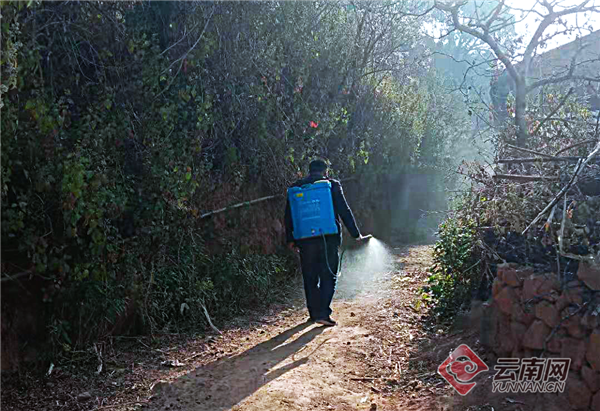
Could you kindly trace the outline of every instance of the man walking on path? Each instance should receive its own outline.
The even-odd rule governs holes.
[[[331,184],[331,191],[338,234],[325,236],[325,240],[321,237],[309,238],[295,241],[293,235],[293,225],[289,200],[286,205],[285,216],[286,241],[290,249],[294,250],[298,248],[300,252],[302,273],[307,304],[310,317],[308,321],[330,326],[337,324],[330,316],[332,312],[330,306],[336,288],[339,259],[339,248],[341,244],[342,234],[341,220],[355,239],[359,240],[363,239],[357,226],[354,216],[345,199],[340,182],[327,177],[327,164],[322,160],[313,160],[309,166],[309,175],[295,182],[291,187],[299,187],[321,180],[328,180]]]

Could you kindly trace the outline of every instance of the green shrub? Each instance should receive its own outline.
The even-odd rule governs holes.
[[[435,260],[429,271],[430,276],[422,290],[421,300],[433,308],[435,313],[442,317],[449,317],[462,308],[468,307],[474,287],[478,286],[481,278],[479,271],[479,262],[474,254],[474,245],[476,240],[475,221],[468,219],[451,216],[439,225],[439,239],[434,246],[433,256]]]

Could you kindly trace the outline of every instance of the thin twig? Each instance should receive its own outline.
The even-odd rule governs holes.
[[[214,6],[213,9],[210,15],[207,19],[206,23],[202,31],[197,39],[190,49],[184,53],[181,57],[171,63],[171,65],[164,70],[161,74],[163,74],[169,71],[177,62],[182,61],[189,55],[189,53],[193,51],[203,37],[206,30],[210,22],[215,11],[215,10]]]
[[[559,252],[562,256],[563,252],[564,234],[564,232],[567,210],[567,196],[565,191],[564,197],[563,210],[563,214],[561,224],[560,232],[558,240],[559,242]],[[558,274],[560,278],[560,270]]]
[[[554,158],[554,156],[542,153],[532,150],[515,146],[513,145],[507,144],[506,146],[512,149],[520,151],[525,152],[532,154],[537,155],[544,157],[550,158]]]
[[[550,229],[553,219],[556,209],[557,206],[556,205],[553,207],[545,226]]]
[[[582,142],[577,143],[562,149],[558,151],[555,155],[556,156],[557,156],[562,153],[571,149],[574,148],[587,144],[592,143],[594,143],[598,140],[594,139],[590,139]]]
[[[569,189],[577,180],[577,178],[582,169],[586,166],[588,162],[600,152],[600,141],[594,149],[583,162],[580,158],[577,167],[571,179],[546,207],[536,217],[525,229],[522,233],[523,236],[534,224],[538,222],[541,217],[551,208],[557,203],[559,199],[562,195],[567,193]]]
[[[5,278],[4,276],[1,280],[0,278],[0,282],[11,281],[15,281],[19,278],[32,274],[34,274],[30,271],[27,271],[19,273],[12,275],[10,275],[6,273],[4,273]]]
[[[200,23],[197,23],[188,33],[187,28],[184,29],[184,33],[182,37],[176,42],[167,48],[162,52],[160,54],[161,56],[167,53],[170,49],[174,47],[182,41],[187,37],[189,32],[191,32],[197,28]]]
[[[523,231],[521,234],[524,235],[534,224],[538,222],[541,217],[558,202],[559,198],[568,191],[568,190],[574,182],[576,180],[577,176],[582,168],[581,166],[583,162],[580,159],[577,165],[575,172],[570,180],[567,185],[564,186],[561,190],[554,198],[536,217]]]
[[[222,213],[222,212],[237,208],[244,206],[248,206],[256,203],[283,196],[279,194],[280,195],[274,195],[268,196],[253,200],[244,202],[229,206],[216,210],[201,215],[200,218],[201,219],[208,217],[215,214]]]
[[[539,130],[553,115],[557,113],[560,108],[564,105],[571,94],[573,93],[574,89],[575,88],[571,87],[568,92],[563,98],[554,110],[545,118],[540,122],[533,132],[532,135],[536,135]]]
[[[526,175],[519,175],[501,174],[497,174],[492,177],[495,179],[505,179],[509,180],[528,181],[539,181],[556,180],[559,178],[555,176],[544,176],[536,175],[532,176]]]
[[[545,353],[547,349],[547,343],[553,338],[555,334],[561,327],[564,321],[567,320],[582,311],[589,303],[590,302],[585,302],[584,304],[578,307],[575,311],[564,317],[560,319],[560,320],[557,326],[555,326],[551,333],[548,335],[544,341],[544,347],[541,355],[543,356]]]
[[[433,371],[435,372],[430,372],[419,374],[414,377],[416,379],[424,377],[433,376],[437,374],[437,371]]]
[[[149,403],[149,400],[142,400],[138,401],[135,401],[123,403],[116,404],[104,406],[94,409],[97,411],[98,410],[113,408],[130,405],[139,404],[145,404]]]
[[[185,359],[184,358],[184,363],[196,358],[206,353],[202,352],[201,352],[199,353],[193,354],[193,355]]]
[[[188,56],[191,51],[193,51],[199,42],[203,37],[206,30],[210,22],[215,11],[214,7],[203,29],[198,38],[192,47],[178,59],[173,62],[168,68],[164,70],[161,74],[163,74],[171,69],[173,65],[180,61],[181,62],[177,71],[169,83],[155,98],[155,99],[159,97],[167,91],[170,87],[179,74],[187,56]]]
[[[394,381],[398,381],[398,379],[397,378],[379,377],[354,377],[349,379],[349,380],[354,381],[368,381],[383,380]],[[435,374],[435,372],[433,373],[426,373],[429,374]]]
[[[572,156],[568,157],[564,157],[544,158],[531,158],[509,159],[501,159],[497,160],[497,164],[507,164],[520,163],[543,162],[552,162],[573,161],[577,161],[581,159],[581,157]]]
[[[222,334],[222,333],[212,322],[208,312],[204,304],[201,303],[202,308],[205,316],[208,322],[210,327],[218,334]]]

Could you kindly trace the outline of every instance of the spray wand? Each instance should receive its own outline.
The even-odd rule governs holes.
[[[359,237],[357,240],[358,242],[363,243],[363,244],[368,242],[369,240],[373,238],[373,236],[369,234],[369,235]]]

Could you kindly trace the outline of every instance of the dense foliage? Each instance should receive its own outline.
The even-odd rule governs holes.
[[[137,318],[137,331],[170,329],[204,321],[204,309],[219,317],[269,300],[289,273],[285,257],[262,248],[257,239],[275,235],[255,221],[251,210],[233,213],[226,218],[198,219],[200,213],[255,196],[280,193],[315,154],[328,157],[337,175],[373,175],[423,170],[435,173],[454,162],[449,152],[469,125],[466,115],[457,114],[462,103],[440,93],[425,50],[420,44],[419,19],[407,13],[411,3],[263,2],[79,2],[2,2],[2,253],[5,278],[25,275],[43,280],[46,322],[56,349],[71,350],[107,333],[131,331],[131,318]],[[258,212],[271,223],[281,218],[281,203]],[[366,199],[375,188],[364,189]]]

